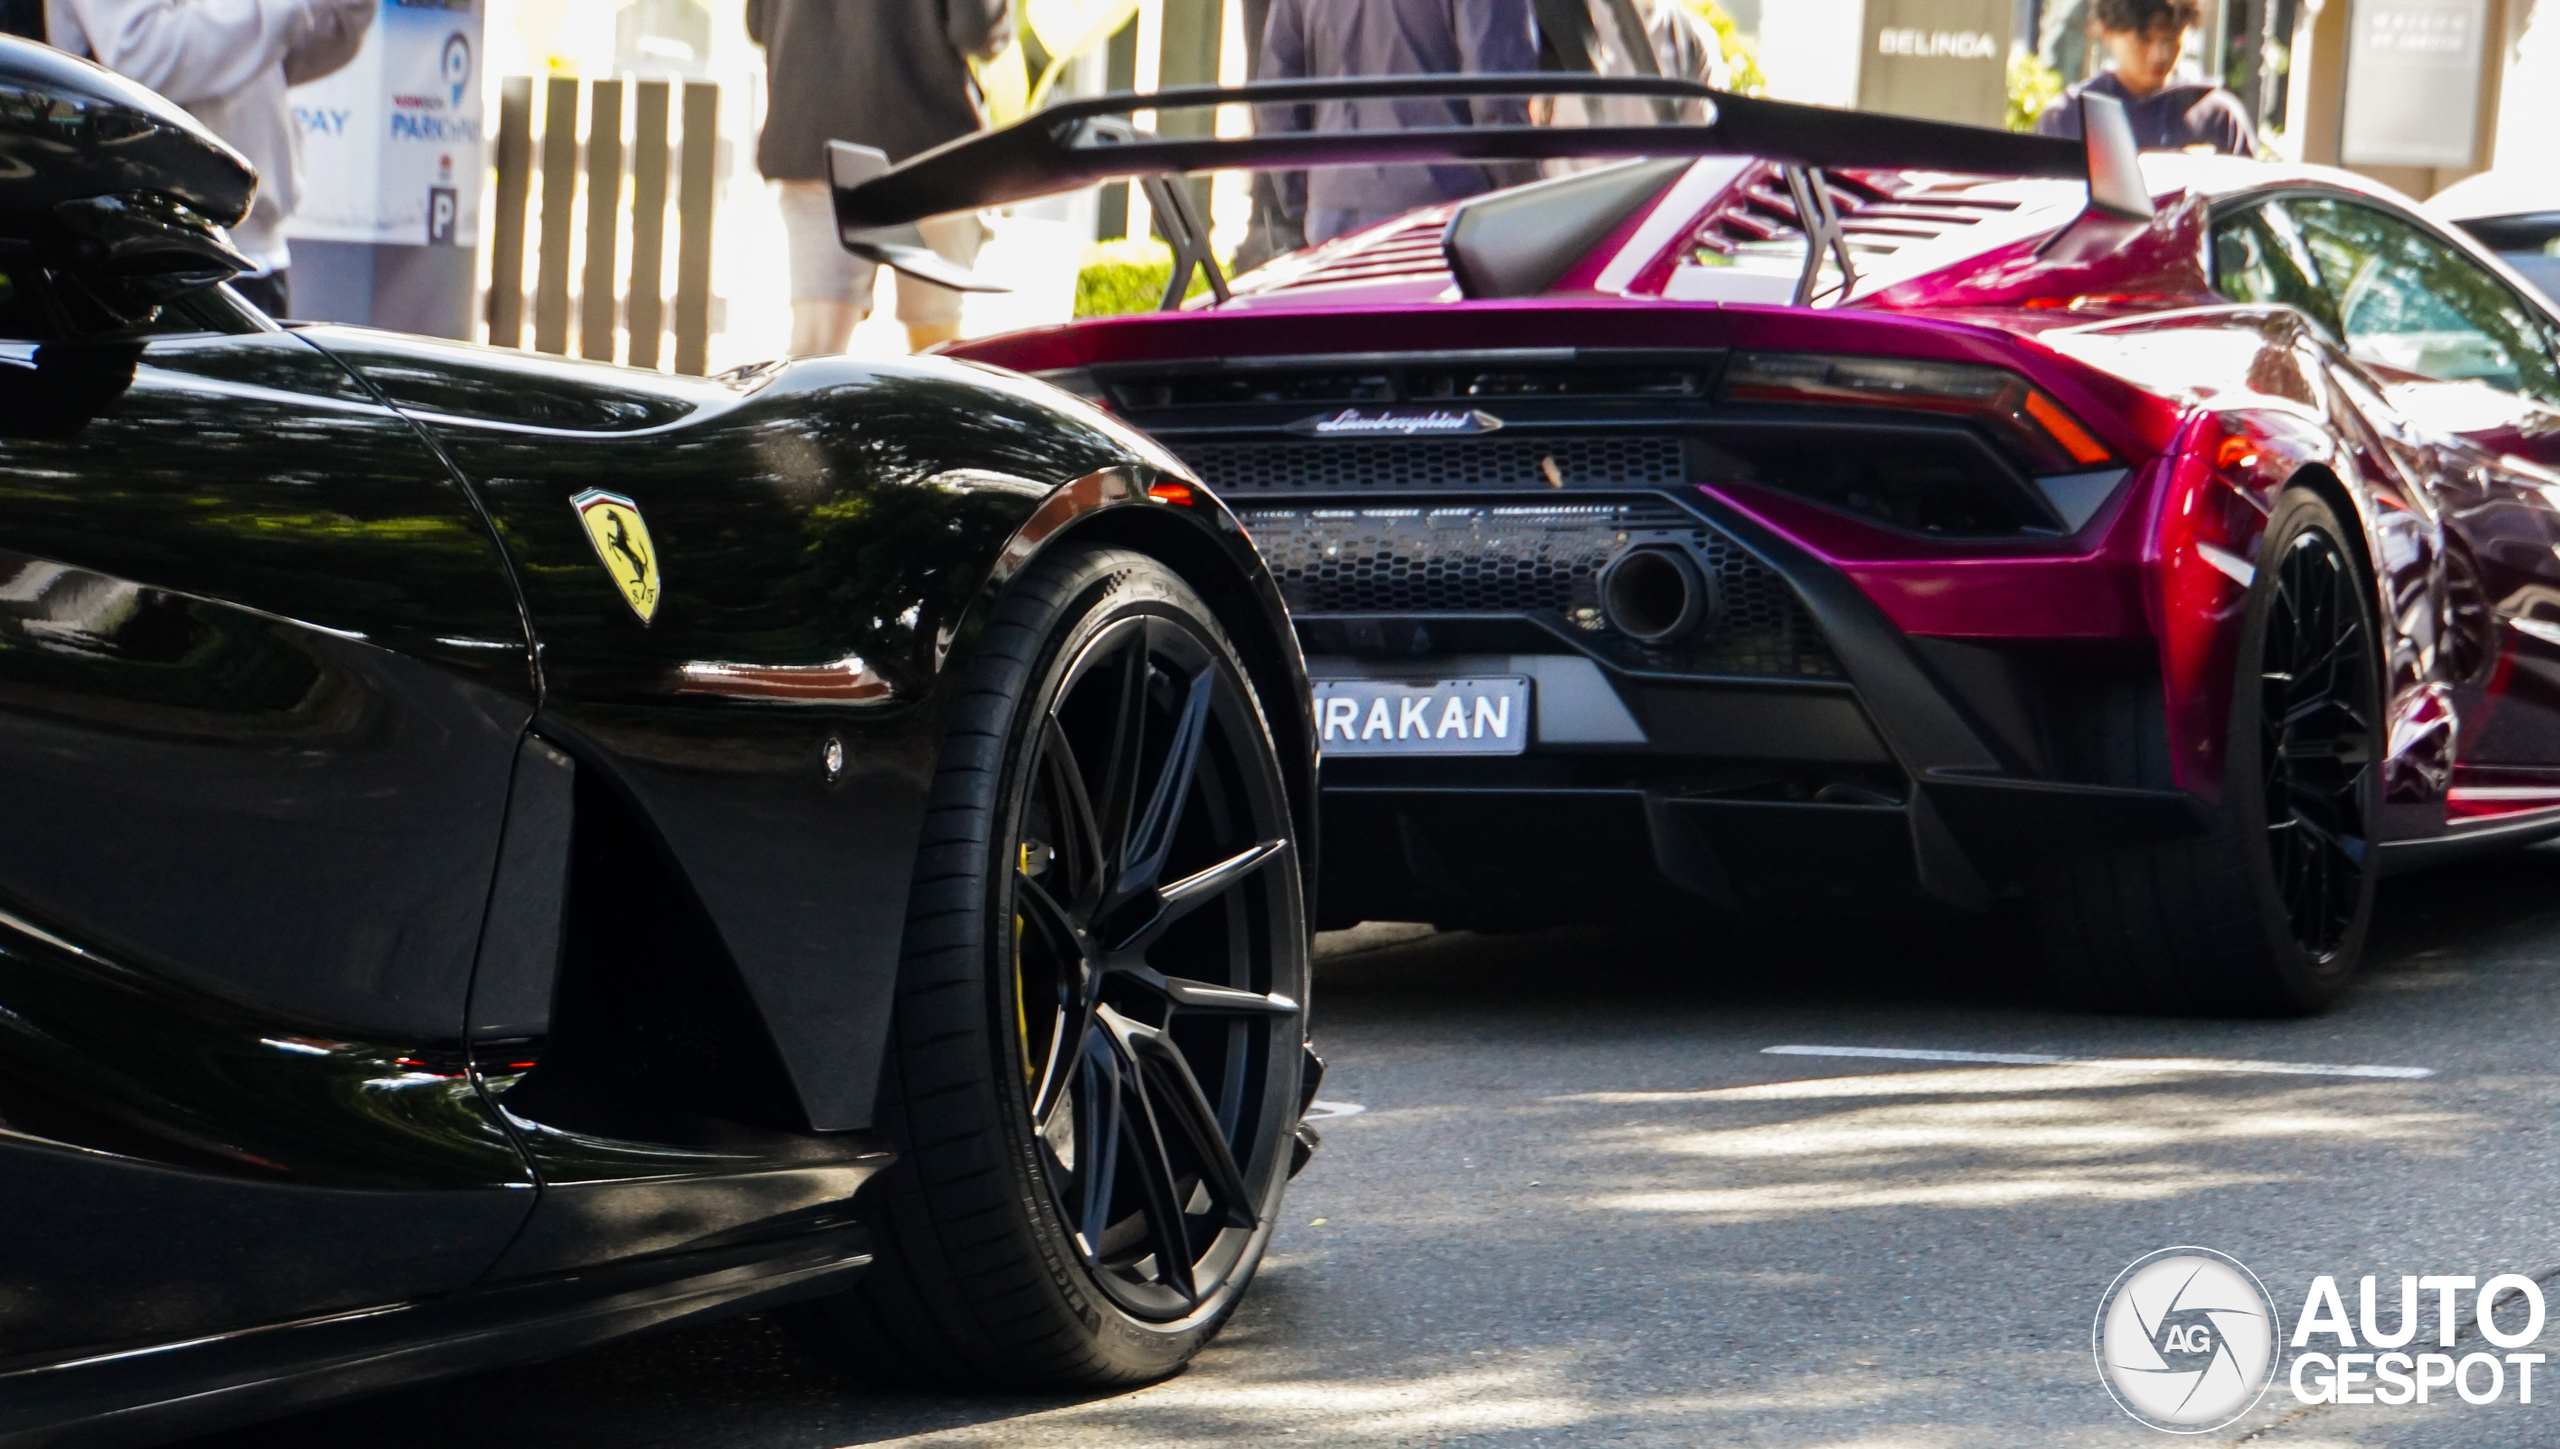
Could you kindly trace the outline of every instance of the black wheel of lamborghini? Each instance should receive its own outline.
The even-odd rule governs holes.
[[[2378,875],[2374,831],[2379,809],[2382,717],[2380,644],[2372,588],[2357,547],[2332,506],[2311,489],[2286,492],[2269,524],[2240,642],[2222,807],[2208,836],[2079,859],[2060,867],[2044,892],[2042,919],[2048,964],[2066,993],[2099,1009],[2285,1014],[2316,1010],[2334,997],[2357,966],[2369,927]],[[2166,778],[2122,782],[2161,786]]]
[[[2292,944],[2319,976],[2344,978],[2367,927],[2374,892],[2373,831],[2378,809],[2380,705],[2373,612],[2364,579],[2331,532],[2308,526],[2294,533],[2281,554],[2261,654],[2258,719],[2257,826],[2262,831],[2276,897],[2282,904]]]
[[[1035,566],[1009,591],[977,648],[936,778],[912,902],[880,1122],[902,1157],[871,1202],[883,1238],[878,1264],[854,1290],[797,1315],[806,1334],[871,1376],[1031,1386],[1096,1386],[1144,1381],[1176,1370],[1220,1328],[1264,1252],[1291,1166],[1303,1074],[1307,948],[1294,829],[1273,738],[1238,655],[1200,598],[1163,564],[1133,552],[1079,549]]]

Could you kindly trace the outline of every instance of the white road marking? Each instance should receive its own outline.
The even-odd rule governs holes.
[[[2103,1058],[2040,1054],[2002,1053],[1794,1044],[1765,1047],[1762,1054],[1773,1055],[2041,1066],[2066,1065],[2118,1068],[2143,1071],[2212,1071],[2249,1074],[2281,1074],[2393,1079],[2420,1079],[2435,1075],[2429,1068],[2380,1065],[2352,1065],[2207,1058]]]
[[[1366,1109],[1363,1104],[1322,1100],[1316,1100],[1310,1104],[1303,1120],[1316,1121],[1347,1117],[1363,1113]]]

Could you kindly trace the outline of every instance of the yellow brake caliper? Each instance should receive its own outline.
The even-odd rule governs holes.
[[[1029,1047],[1022,946],[1028,919],[1018,910],[1015,917],[1014,968],[1017,1021],[1017,1040],[1026,1086],[1036,1086],[1036,1078]],[[1027,877],[1030,869],[1031,845],[1027,840],[1018,847],[1018,869]]]

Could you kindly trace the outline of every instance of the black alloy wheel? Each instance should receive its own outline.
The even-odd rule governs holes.
[[[1309,947],[1290,791],[1253,681],[1215,615],[1183,579],[1152,558],[1118,549],[1069,549],[1037,563],[1010,587],[971,650],[935,781],[912,892],[879,1124],[900,1157],[880,1178],[864,1212],[883,1237],[877,1263],[852,1290],[788,1316],[828,1356],[882,1381],[1082,1388],[1143,1382],[1179,1369],[1225,1322],[1260,1262],[1299,1151],[1298,1125],[1312,1081],[1304,1030]]]
[[[1268,878],[1294,866],[1274,777],[1245,767],[1235,747],[1254,706],[1208,642],[1178,619],[1144,615],[1121,620],[1086,643],[1043,720],[1016,842],[1014,996],[1026,1106],[1045,1178],[1089,1274],[1118,1305],[1144,1319],[1177,1320],[1211,1299],[1238,1266],[1264,1206],[1243,1165],[1286,1145],[1259,1140],[1273,1055],[1298,1051],[1301,1009],[1297,995],[1272,989],[1270,963],[1259,948],[1273,909]]]
[[[2327,1005],[2353,975],[2369,931],[2379,871],[2374,832],[2380,809],[2381,658],[2378,602],[2351,517],[2310,487],[2282,493],[2267,522],[2239,628],[2219,803],[2201,834],[2054,858],[2035,889],[2046,966],[2064,996],[2099,1010],[2264,1016],[2305,1013]],[[2161,693],[2128,687],[2107,694],[2099,737],[2107,743],[2102,783],[2156,791],[2179,789]]]
[[[2333,957],[2360,921],[2370,868],[2376,798],[2378,723],[2370,713],[2375,695],[2376,652],[2360,573],[2343,555],[2336,540],[2318,529],[2296,533],[2277,564],[2274,591],[2260,656],[2259,759],[2267,856],[2295,945],[2317,961]]]

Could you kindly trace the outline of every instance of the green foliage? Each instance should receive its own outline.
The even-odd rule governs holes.
[[[1131,238],[1102,243],[1093,248],[1077,277],[1073,315],[1078,318],[1108,316],[1153,311],[1160,305],[1171,277],[1172,261],[1170,249],[1160,240]],[[1207,290],[1206,277],[1194,271],[1185,298]]]
[[[2063,93],[2066,84],[2057,69],[2026,50],[2015,50],[2010,56],[2007,68],[2007,100],[2004,113],[2004,126],[2012,132],[2031,132],[2037,120]]]
[[[1728,12],[1715,0],[1682,0],[1685,7],[1699,20],[1711,28],[1720,44],[1729,79],[1725,89],[1740,95],[1759,96],[1766,94],[1766,82],[1749,44]]]

